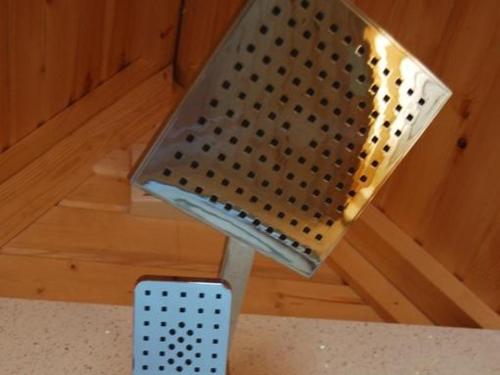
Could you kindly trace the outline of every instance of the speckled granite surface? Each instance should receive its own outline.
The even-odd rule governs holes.
[[[399,374],[422,375],[481,375],[500,374],[500,332],[377,324],[373,324],[251,316],[242,316],[240,321],[231,360],[232,375],[304,375],[328,374],[343,375]],[[89,374],[123,375],[131,373],[131,308],[0,299],[0,374],[74,375]]]

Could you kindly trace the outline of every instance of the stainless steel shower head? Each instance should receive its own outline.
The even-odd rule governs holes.
[[[393,170],[408,152],[444,105],[451,93],[434,75],[378,27],[350,5],[340,0],[256,0],[249,3],[137,169],[133,178],[135,184],[229,235],[247,243],[278,261],[307,276],[313,273],[341,239],[348,225],[355,220]]]
[[[163,374],[182,373],[186,375],[207,374],[225,375],[228,353],[231,304],[231,290],[224,282],[213,280],[172,279],[144,278],[136,286],[134,296],[134,375]]]

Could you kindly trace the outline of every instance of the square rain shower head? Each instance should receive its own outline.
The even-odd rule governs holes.
[[[252,245],[258,250],[306,276],[311,276],[340,240],[349,224],[355,220],[380,187],[426,129],[451,95],[450,90],[428,70],[389,36],[352,6],[342,0],[251,0],[136,170],[132,181],[138,186],[231,236]]]

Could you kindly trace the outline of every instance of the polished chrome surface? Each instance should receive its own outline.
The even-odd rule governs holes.
[[[226,373],[229,342],[231,307],[231,290],[223,283],[215,281],[173,280],[143,280],[135,287],[134,304],[134,375],[163,374],[218,374],[222,375]]]
[[[354,221],[382,184],[418,139],[444,105],[451,93],[436,77],[378,27],[351,6],[339,0],[294,1],[286,0],[257,0],[251,2],[208,64],[135,173],[134,180],[137,185],[223,231],[243,241],[305,275],[311,275],[340,240],[348,225]]]
[[[229,237],[226,242],[224,253],[219,273],[219,277],[230,285],[232,293],[231,318],[231,335],[235,334],[234,333],[243,302],[248,282],[254,262],[255,252],[254,248],[234,238]]]

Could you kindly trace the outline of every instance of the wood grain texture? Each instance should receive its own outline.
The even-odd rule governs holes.
[[[9,84],[8,88],[9,104],[9,144],[13,144],[38,126],[48,119],[43,117],[43,84],[46,67],[44,60],[44,48],[46,44],[45,21],[45,2],[37,0],[8,1],[8,41],[9,55],[8,68]]]
[[[382,321],[381,317],[370,306],[366,305],[360,297],[354,293],[350,287],[324,284],[312,284],[308,282],[303,282],[250,278],[243,309],[243,313],[262,314],[267,314],[283,316],[308,317],[322,319],[356,320],[367,321]]]
[[[1,19],[0,48],[2,59],[0,66],[1,87],[0,92],[0,123],[0,144],[11,146],[71,104],[138,59],[143,58],[150,60],[159,70],[172,62],[175,50],[181,0],[50,0],[2,0],[0,7]],[[10,100],[3,99],[7,94]],[[8,54],[3,53],[7,47]]]
[[[127,305],[132,305],[134,285],[139,278],[145,275],[170,276],[174,275],[188,277],[214,278],[217,274],[215,266],[202,268],[196,265],[173,265],[169,267],[141,267],[122,265],[114,265],[76,260],[43,259],[24,256],[0,255],[0,296],[7,297]],[[301,317],[326,317],[340,319],[371,321],[381,321],[380,317],[355,294],[349,287],[311,283],[307,282],[281,281],[252,277],[243,312],[273,315],[278,314]]]
[[[424,314],[402,293],[392,284],[371,264],[353,247],[344,240],[335,250],[326,262],[333,267],[365,300],[370,302],[371,305],[385,321],[396,322],[407,324],[432,325],[434,323]]]
[[[179,45],[175,65],[175,75],[177,82],[186,87],[192,83],[209,57],[224,35],[233,20],[245,3],[245,0],[185,0],[182,12],[182,22],[180,28]]]
[[[29,256],[0,255],[0,266],[1,272],[0,294],[4,297],[38,299],[94,303],[128,305],[132,304],[133,296],[132,292],[137,280],[144,275],[153,275],[164,276],[175,275],[187,277],[216,277],[216,267],[202,269],[197,266],[191,270],[187,265],[168,268],[141,267],[121,265],[112,265],[103,263],[86,261],[43,258],[37,258]]]
[[[105,264],[120,264],[141,267],[170,267],[174,264],[195,265],[204,265],[217,268],[222,256],[225,239],[223,235],[205,225],[194,220],[184,221],[140,217],[128,214],[123,209],[122,202],[114,202],[117,198],[110,198],[108,188],[121,182],[115,180],[96,176],[91,178],[59,203],[59,207],[53,208],[2,248],[0,253],[30,256],[41,258],[76,259],[99,262]],[[303,281],[302,277],[262,256],[258,256],[255,261],[254,274],[259,277]],[[344,285],[336,272],[325,266],[310,282]]]
[[[0,59],[0,154],[8,146],[9,136],[9,123],[10,119],[9,112],[9,94],[10,86],[8,73],[9,69],[9,25],[8,21],[9,17],[9,1],[3,0],[0,3],[0,56],[3,56]]]
[[[474,2],[465,0],[428,2],[423,0],[407,1],[382,0],[375,2],[368,0],[356,0],[355,2],[441,77],[454,93],[450,103],[398,169],[376,200],[376,205],[404,230],[493,308],[500,312],[499,246],[493,247],[491,240],[500,229],[497,217],[500,209],[500,176],[492,171],[497,170],[500,154],[497,142],[500,132],[497,125],[500,111],[497,98],[500,92],[500,14],[497,0]]]
[[[99,176],[122,179],[127,179],[130,172],[130,152],[125,149],[117,149],[110,152],[104,157],[94,164],[93,169],[94,173]]]
[[[18,254],[22,250],[24,255],[38,255],[46,257],[67,258],[75,257],[79,259],[108,263],[125,264],[139,266],[167,266],[172,263],[200,263],[217,264],[221,258],[225,239],[223,235],[207,226],[194,222],[179,222],[167,220],[143,218],[117,212],[73,208],[55,207],[3,248],[2,253]]]
[[[131,65],[107,82],[91,92],[86,96],[60,113],[41,127],[34,131],[0,155],[0,183],[5,181],[52,147],[76,130],[83,124],[117,101],[147,78],[153,74],[155,70],[154,66],[144,60],[140,60]]]
[[[143,0],[141,1],[131,1],[131,8],[132,20],[128,32],[130,39],[128,45],[130,60],[133,61],[139,58],[144,58],[156,63],[158,67],[165,67],[173,62],[175,56],[179,25],[181,14],[181,0]]]
[[[116,178],[109,178],[96,175],[93,175],[84,182],[76,189],[59,202],[59,206],[65,207],[80,208],[118,212],[128,212],[130,203],[130,184],[126,179]]]
[[[164,72],[160,72],[133,90],[129,94],[89,121],[7,181],[0,185],[0,222],[6,223],[0,227],[0,245],[3,245],[33,222],[52,206],[62,199],[92,174],[92,165],[110,151],[117,148],[126,147],[143,134],[157,127],[170,111],[176,99],[176,94],[172,95],[172,89]]]
[[[478,327],[500,329],[500,316],[450,273],[437,261],[414,242],[406,233],[402,231],[376,208],[369,206],[359,221],[354,224],[347,234],[346,239],[350,244],[382,273],[391,282],[395,285],[425,314],[435,323],[439,325],[467,327]]]

